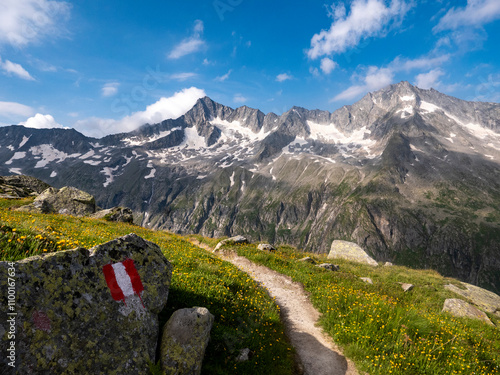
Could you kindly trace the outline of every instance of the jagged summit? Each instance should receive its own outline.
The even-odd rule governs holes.
[[[406,82],[401,82],[365,96],[357,102],[332,112],[293,107],[280,116],[244,106],[234,109],[204,96],[182,117],[140,127],[137,131],[93,139],[74,131],[58,129],[31,129],[20,126],[0,127],[0,175],[23,174],[34,176],[56,187],[71,185],[94,194],[100,207],[127,206],[140,214],[142,225],[179,232],[195,232],[210,236],[244,234],[255,240],[291,243],[309,251],[326,251],[334,239],[354,241],[370,251],[377,260],[437,269],[446,274],[500,291],[499,239],[500,227],[500,104],[463,101],[432,90],[422,90]]]

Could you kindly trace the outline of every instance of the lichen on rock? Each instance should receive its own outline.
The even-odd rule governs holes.
[[[158,314],[166,304],[171,277],[172,267],[158,246],[141,238],[133,233],[87,250],[82,248],[28,258],[14,263],[17,299],[16,308],[16,368],[1,374],[28,374],[34,372],[42,374],[147,374],[148,362],[154,362],[159,330]],[[0,262],[0,288],[7,290],[8,266],[7,262]],[[1,325],[7,321],[7,296],[2,295],[0,311]],[[2,326],[3,337],[0,341],[0,350],[3,354],[7,350],[6,327]],[[112,267],[111,279],[104,272],[104,266]],[[0,359],[0,366],[7,366],[3,355]]]

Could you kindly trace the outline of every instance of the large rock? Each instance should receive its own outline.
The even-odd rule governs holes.
[[[35,196],[39,194],[51,186],[38,179],[33,177],[21,175],[17,175],[15,176],[0,176],[0,198],[7,198],[14,199],[23,198],[31,196]]]
[[[99,211],[94,214],[90,215],[91,218],[102,219],[109,221],[118,222],[133,223],[133,213],[131,209],[124,207],[115,207]]]
[[[378,263],[365,252],[361,247],[354,243],[340,240],[335,240],[332,244],[328,259],[338,259],[338,258],[365,264],[373,266],[378,266]]]
[[[448,312],[453,315],[457,317],[464,317],[481,320],[491,325],[494,325],[490,320],[486,314],[470,304],[462,300],[458,299],[446,299],[443,308],[442,312]]]
[[[72,187],[64,187],[60,189],[53,188],[51,187],[42,192],[33,202],[34,203],[19,208],[20,211],[34,212],[39,213],[57,213],[78,216],[84,216],[92,214],[96,212],[96,207],[95,200],[93,196],[85,192]]]
[[[500,317],[500,296],[494,293],[479,287],[465,283],[461,283],[466,289],[461,289],[454,285],[445,285],[445,288],[457,294],[470,300],[481,309],[486,312],[494,314]]]
[[[271,251],[276,251],[276,248],[273,246],[269,244],[264,244],[262,243],[257,246],[258,250],[264,251],[268,251],[273,252]]]
[[[22,374],[147,374],[149,361],[154,362],[159,333],[158,315],[166,303],[170,284],[172,267],[158,246],[141,238],[133,233],[93,248],[89,250],[82,248],[33,257],[14,263],[0,262],[0,287],[3,292],[8,290],[8,274],[15,272],[14,280],[17,303],[9,306],[7,293],[2,292],[0,307],[0,332],[3,336],[0,341],[0,371],[1,375]],[[9,366],[5,354],[10,346],[8,318],[9,312],[15,312],[15,369]]]
[[[214,321],[214,317],[205,307],[195,307],[175,311],[164,327],[161,346],[161,360],[162,368],[166,374],[173,375],[197,375],[201,373],[201,369],[206,347],[210,337],[210,332]]]
[[[238,236],[233,237],[220,241],[216,246],[214,250],[214,252],[219,250],[222,247],[226,245],[243,244],[248,244],[249,242],[247,238],[243,236],[238,235]]]

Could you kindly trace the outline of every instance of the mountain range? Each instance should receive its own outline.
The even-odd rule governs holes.
[[[345,106],[332,113],[295,107],[280,116],[244,106],[233,110],[206,97],[201,99],[183,116],[156,124],[146,124],[133,132],[110,135],[99,139],[88,137],[72,129],[35,129],[14,125],[0,128],[0,175],[23,174],[34,176],[56,187],[73,186],[93,194],[101,207],[128,206],[135,212],[135,221],[145,227],[216,237],[243,234],[255,241],[292,244],[306,251],[327,253],[333,240],[339,239],[357,242],[377,260],[419,268],[429,268],[500,293],[500,104],[462,101],[433,90],[418,89],[405,81],[367,95],[351,106]]]

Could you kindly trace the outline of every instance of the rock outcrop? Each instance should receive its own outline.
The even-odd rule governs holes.
[[[262,243],[257,246],[258,250],[265,251],[276,251],[276,248],[273,246],[269,244],[264,244]]]
[[[96,212],[96,204],[93,196],[85,192],[72,187],[64,187],[60,189],[53,188],[51,187],[42,192],[33,202],[33,203],[19,208],[18,210],[22,211],[38,213],[55,213],[79,216],[84,216],[92,214]]]
[[[102,210],[90,215],[91,218],[104,219],[108,221],[119,222],[129,223],[133,223],[133,213],[131,209],[123,207],[113,207],[113,208]]]
[[[443,308],[442,312],[448,312],[453,315],[457,317],[465,317],[473,319],[481,320],[490,325],[494,325],[493,324],[486,314],[472,305],[460,299],[446,299]]]
[[[194,308],[183,309],[175,311],[164,327],[161,345],[161,360],[162,368],[166,374],[173,375],[200,375],[202,364],[206,347],[210,337],[210,332],[214,321],[214,317],[205,307],[192,307]]]
[[[38,179],[33,177],[21,175],[17,175],[15,176],[0,176],[0,198],[16,199],[21,198],[25,198],[31,196],[35,196],[42,192],[51,186]]]
[[[158,315],[166,303],[170,284],[172,267],[158,246],[141,238],[133,233],[87,250],[81,248],[28,258],[15,263],[0,262],[0,288],[8,290],[8,276],[14,274],[16,305],[8,305],[7,294],[3,294],[0,306],[0,331],[4,333],[0,343],[0,352],[7,353],[7,332],[10,328],[6,326],[8,313],[15,312],[15,333],[16,365],[15,369],[7,365],[5,354],[0,357],[1,375],[48,374],[147,374],[149,361],[154,362],[159,333]]]
[[[331,246],[331,249],[328,256],[328,259],[334,259],[338,258],[365,264],[373,266],[378,266],[378,263],[365,252],[361,247],[354,243],[346,241],[334,240]]]
[[[219,250],[221,248],[226,245],[243,244],[248,244],[249,242],[247,238],[243,236],[238,235],[238,236],[233,237],[223,240],[218,243],[214,249],[214,252]]]
[[[479,287],[465,283],[461,283],[466,289],[461,289],[454,285],[446,285],[445,288],[461,296],[470,300],[483,311],[494,314],[500,317],[500,296],[494,293]]]

